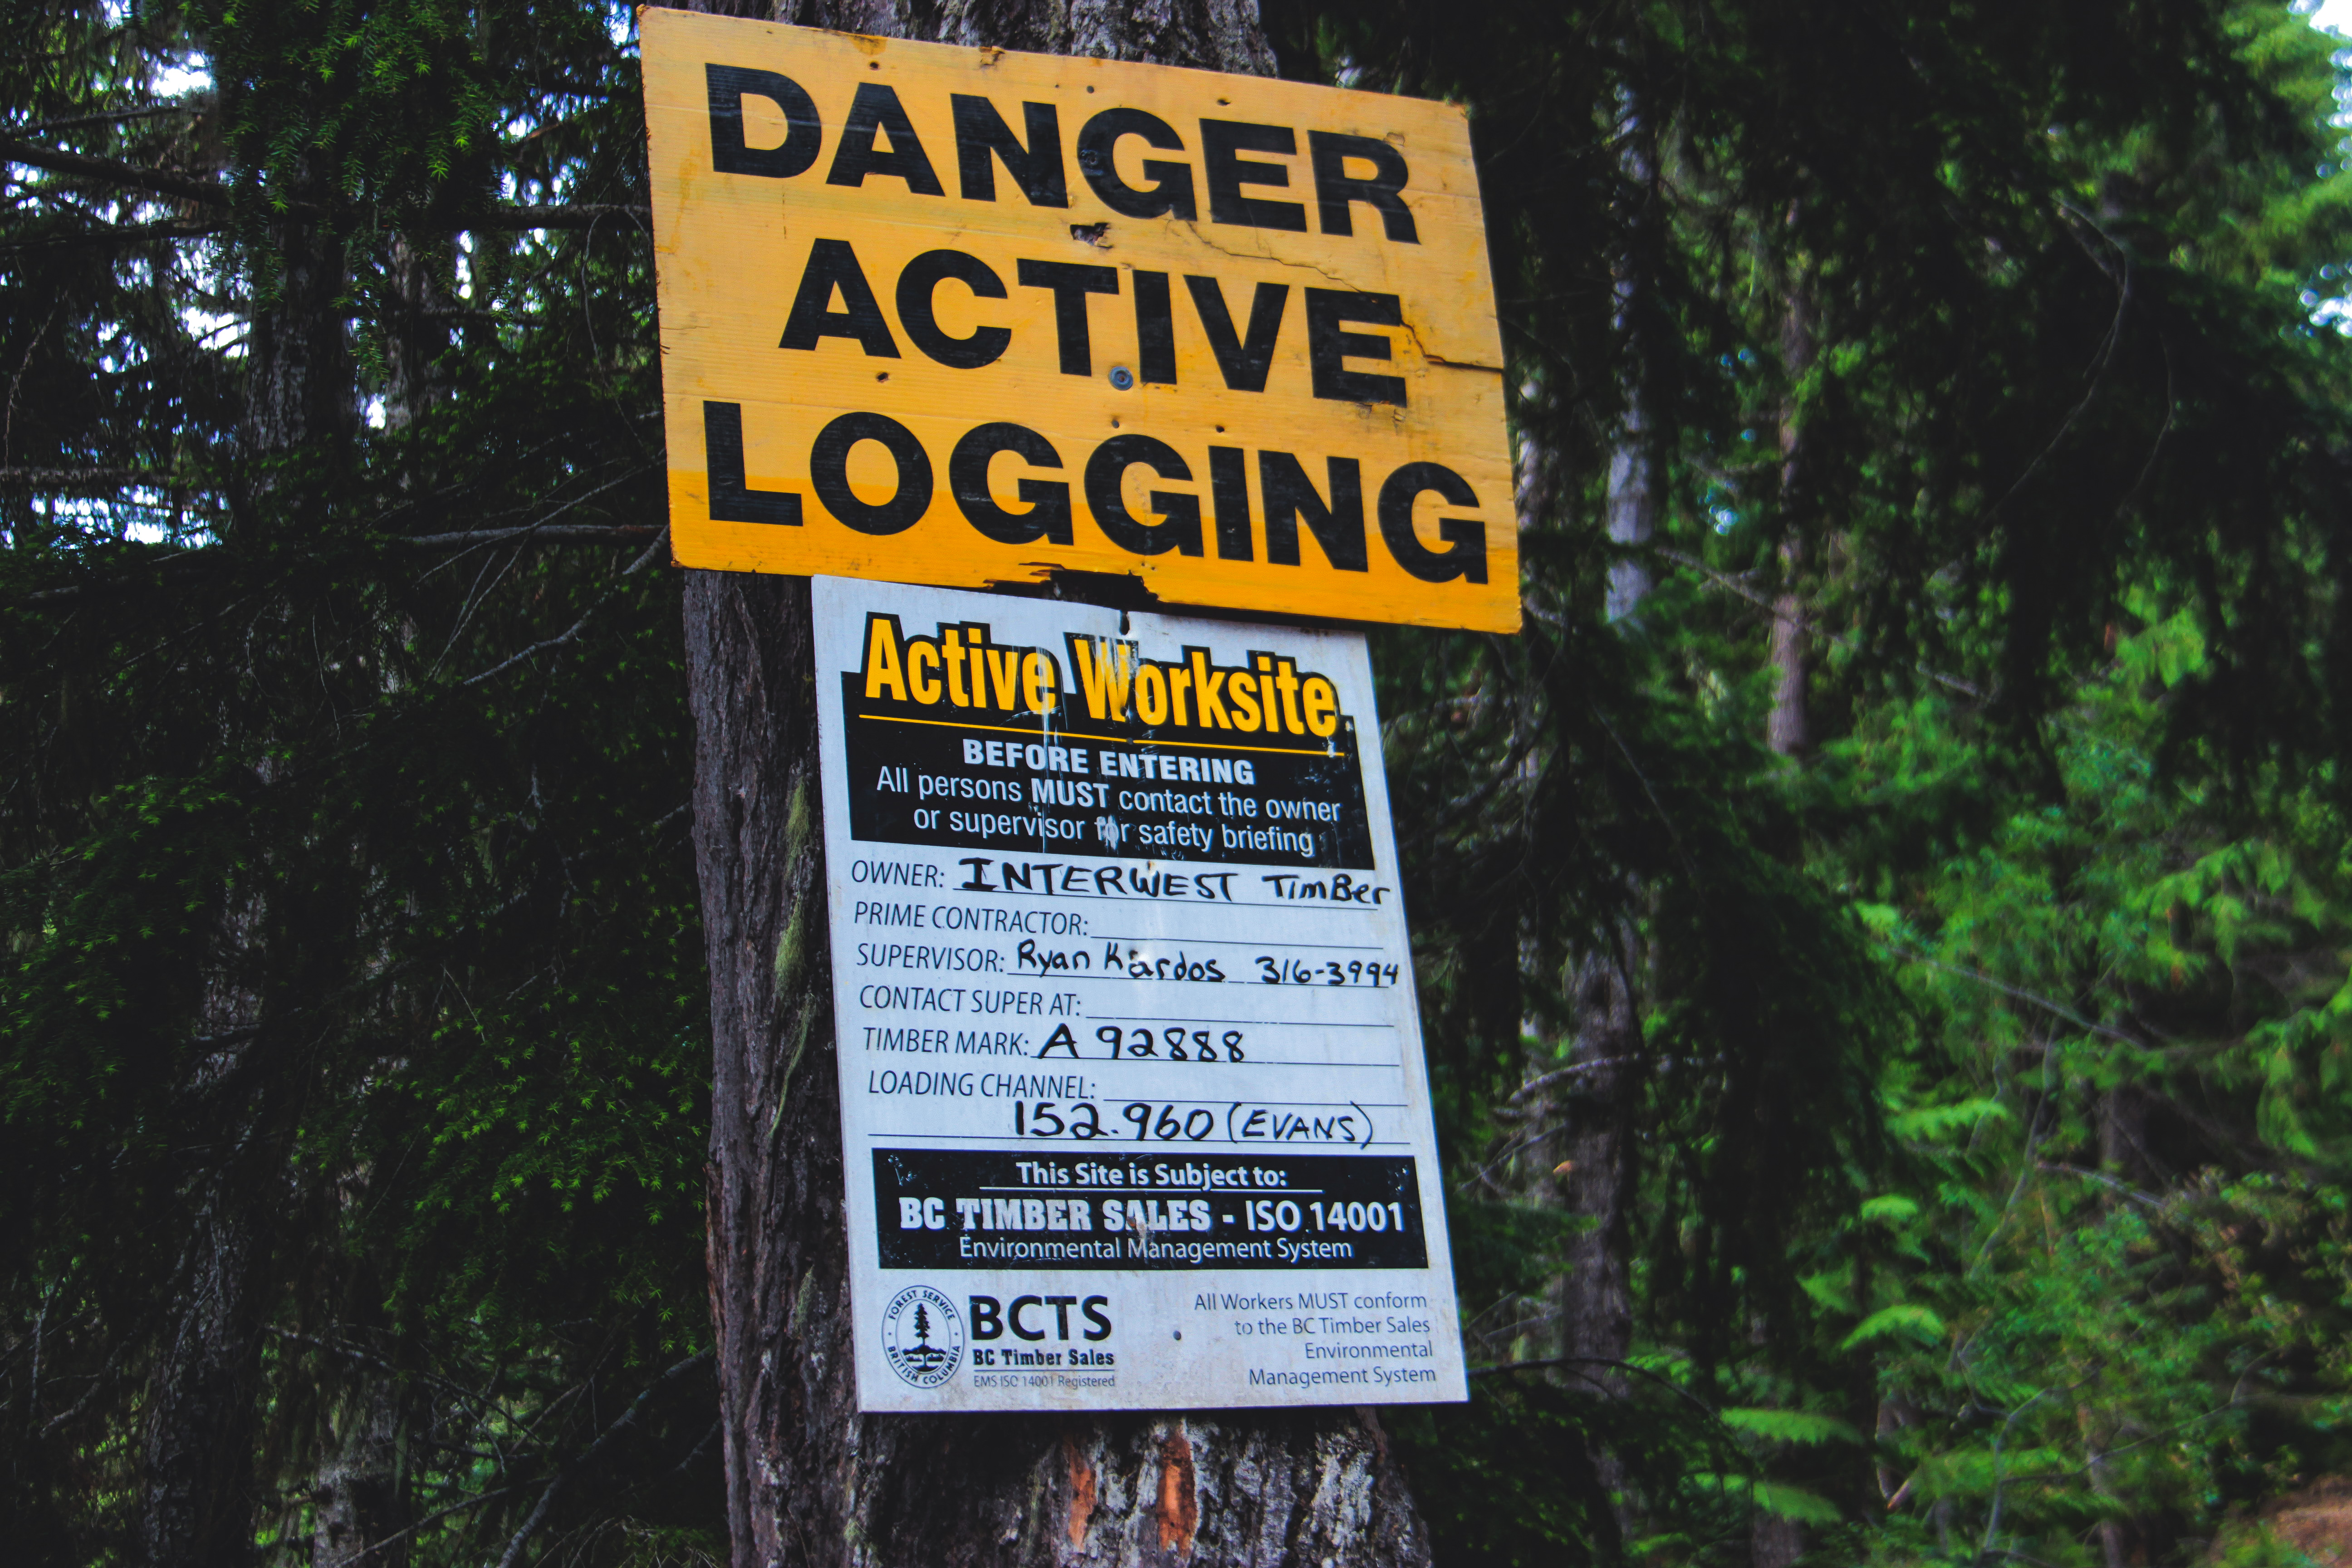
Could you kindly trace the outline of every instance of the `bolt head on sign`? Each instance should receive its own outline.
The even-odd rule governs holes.
[[[640,13],[656,237],[673,550],[686,566],[992,586],[1074,572],[1133,576],[1164,603],[1497,631],[1518,628],[1517,561],[1499,340],[1465,115],[1447,104],[1204,71],[889,40],[650,8]]]

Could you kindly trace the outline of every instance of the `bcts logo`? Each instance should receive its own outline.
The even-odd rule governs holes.
[[[890,1302],[883,1314],[882,1335],[886,1358],[898,1375],[916,1388],[937,1388],[954,1375],[961,1362],[965,1339],[961,1317],[947,1297],[928,1286],[914,1286],[901,1291]]]

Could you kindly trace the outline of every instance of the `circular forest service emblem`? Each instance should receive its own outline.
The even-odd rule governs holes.
[[[929,1286],[914,1286],[902,1291],[891,1300],[883,1316],[882,1331],[886,1357],[894,1371],[910,1385],[926,1389],[937,1387],[951,1377],[960,1366],[963,1347],[963,1333],[959,1314],[947,1297]]]

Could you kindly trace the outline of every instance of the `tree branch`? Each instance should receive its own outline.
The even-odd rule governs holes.
[[[470,216],[447,216],[431,226],[455,229],[515,230],[535,228],[585,229],[605,222],[625,222],[650,232],[650,206],[626,204],[562,204],[559,205],[496,206]]]
[[[1468,1369],[1466,1375],[1473,1378],[1505,1373],[1539,1370],[1582,1365],[1607,1366],[1639,1375],[1657,1384],[1712,1419],[1717,1418],[1717,1413],[1696,1395],[1654,1370],[1630,1362],[1606,1357],[1560,1356],[1497,1363]]]
[[[419,1532],[450,1515],[483,1505],[524,1489],[520,1483],[469,1497],[438,1510],[405,1528],[364,1547],[352,1560],[364,1563],[384,1549]]]
[[[225,210],[232,205],[229,189],[216,182],[42,146],[13,138],[0,137],[0,159],[57,173],[100,180],[113,185],[142,190]]]
[[[69,116],[17,128],[24,134],[47,134],[64,129],[180,114],[193,115],[199,111],[194,107],[184,103],[168,103],[144,107]]]
[[[2008,984],[1990,974],[1964,967],[1949,964],[1892,942],[1882,944],[1895,956],[1975,983],[2045,1011],[2088,1032],[2144,1049],[2148,1047],[2143,1038],[2087,1018],[2059,1001]]]
[[[233,191],[219,182],[43,146],[11,137],[0,137],[0,159],[57,173],[171,197],[225,211],[236,205]],[[395,222],[394,227],[459,230],[473,229],[587,228],[604,222],[623,222],[650,229],[650,207],[627,204],[556,204],[489,206],[470,214],[444,212],[424,215],[419,222]],[[307,202],[289,202],[276,210],[289,216],[317,217],[330,216],[327,208]]]
[[[541,542],[553,544],[631,542],[648,536],[666,536],[667,528],[657,525],[564,525],[393,538],[393,544],[437,546]],[[30,592],[12,602],[20,605],[50,604],[81,599],[94,595],[144,585],[142,579],[118,577],[106,581],[79,583]],[[183,550],[168,557],[142,559],[141,566],[152,568],[178,564],[201,564],[220,559],[210,550]],[[586,617],[562,636],[537,645],[516,656],[517,659],[568,641],[585,626]],[[623,574],[632,574],[648,562],[643,557]],[[475,682],[499,671],[495,669],[472,679]],[[656,549],[664,542],[658,537],[654,540]]]
[[[177,476],[138,468],[0,468],[0,484],[15,485],[89,486],[112,489],[140,484],[163,489],[193,488],[189,480]]]
[[[1776,620],[1853,651],[1860,647],[1855,638],[1830,630],[1808,617],[1792,615],[1770,599],[1694,557],[1664,545],[1653,545],[1658,554],[1702,575],[1714,584],[1766,610]],[[1915,662],[1914,670],[1944,686],[1981,700],[1987,694],[1974,684]]]
[[[0,251],[18,252],[89,244],[130,244],[145,240],[194,238],[219,233],[226,226],[223,220],[116,226],[65,231],[0,241]]]
[[[585,628],[595,614],[618,590],[618,584],[590,605],[572,626],[557,636],[534,644],[508,658],[497,665],[459,683],[461,689],[478,685],[539,654],[571,643]],[[620,574],[624,577],[632,575],[652,563],[667,543],[667,530],[663,530],[647,550]]]
[[[661,525],[588,525],[535,526],[526,525],[520,528],[464,531],[400,537],[396,542],[411,545],[439,546],[521,542],[592,542],[640,539],[662,531]]]
[[[529,1540],[542,1524],[568,1479],[594,1464],[612,1444],[635,1424],[644,1408],[658,1392],[713,1356],[706,1350],[670,1367],[643,1391],[630,1405],[587,1450],[558,1471],[506,1548],[497,1568],[513,1568]]]
[[[1545,1074],[1525,1083],[1509,1096],[1507,1103],[1515,1103],[1530,1093],[1535,1093],[1576,1076],[1607,1068],[1634,1064],[1638,1058],[1627,1056],[1598,1059],[1571,1065]]]

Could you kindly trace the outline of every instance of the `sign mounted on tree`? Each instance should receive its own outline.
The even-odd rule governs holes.
[[[1444,103],[1171,68],[894,41],[665,10],[640,13],[656,237],[673,548],[685,566],[992,585],[1068,572],[1135,575],[1163,602],[1499,631],[1519,626],[1516,533],[1498,337],[1465,115]]]
[[[1467,1397],[1428,1084],[1363,637],[1148,616],[1047,601],[820,577],[814,596],[823,790],[859,1404],[867,1412],[1450,1402]]]

